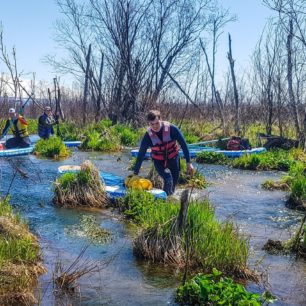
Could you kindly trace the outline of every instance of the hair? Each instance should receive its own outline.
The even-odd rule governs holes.
[[[156,110],[150,110],[147,115],[147,117],[146,115],[148,121],[154,121],[157,117],[157,119],[161,119],[160,111]]]

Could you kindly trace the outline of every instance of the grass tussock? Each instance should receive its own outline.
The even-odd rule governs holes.
[[[263,188],[269,190],[273,190],[277,189],[286,191],[289,190],[290,192],[287,202],[287,205],[289,208],[301,210],[305,211],[306,209],[306,164],[301,161],[297,161],[291,165],[288,174],[282,177],[280,181],[266,180],[262,185]]]
[[[71,155],[71,151],[66,147],[64,143],[60,138],[55,136],[45,140],[44,139],[40,139],[35,145],[34,151],[36,155],[42,156],[42,157],[58,159],[59,158],[63,158],[67,157]]]
[[[289,171],[291,167],[295,165],[296,163],[300,162],[305,164],[306,154],[300,149],[292,149],[288,151],[282,150],[275,150],[259,154],[251,155],[246,154],[236,159],[233,159],[231,163],[234,168],[237,168],[249,170],[270,170]]]
[[[14,214],[10,205],[8,199],[1,199],[0,202],[0,305],[31,305],[37,302],[32,292],[37,282],[38,276],[46,272],[46,270],[40,262],[39,247],[38,241],[36,237],[30,233],[27,224],[21,220],[20,216]]]
[[[143,231],[134,243],[134,251],[137,256],[157,262],[183,267],[186,263],[186,254],[187,248],[189,253],[188,264],[191,269],[210,272],[214,267],[230,275],[234,274],[243,277],[251,277],[246,266],[249,249],[249,243],[247,238],[242,236],[238,231],[236,227],[231,221],[227,221],[220,223],[215,217],[214,210],[207,200],[203,200],[198,202],[192,201],[189,205],[185,228],[181,236],[177,237],[173,235],[180,209],[180,204],[162,201],[154,201],[154,197],[149,193],[138,191],[131,191],[127,195],[119,204],[120,209],[127,218],[142,227]]]
[[[108,198],[98,170],[90,161],[86,161],[82,163],[80,171],[75,173],[66,173],[61,176],[55,181],[54,186],[54,194],[53,202],[57,205],[68,207],[84,206],[85,207],[96,207],[100,208],[105,207],[108,203]]]
[[[84,150],[90,150],[104,152],[116,152],[121,150],[120,139],[118,135],[112,132],[112,130],[106,130],[102,132],[102,133],[95,130],[90,130],[85,133],[83,142],[82,143],[80,148]]]

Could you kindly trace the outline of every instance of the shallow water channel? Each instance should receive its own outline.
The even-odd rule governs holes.
[[[58,166],[66,164],[79,164],[86,159],[92,160],[100,170],[123,176],[127,174],[129,153],[109,154],[74,152],[72,157],[63,161],[50,161],[30,156],[7,159],[0,159],[1,175],[0,186],[1,192],[5,194],[9,188],[14,207],[29,223],[31,230],[39,236],[41,244],[44,262],[50,272],[41,277],[39,294],[42,305],[68,305],[68,301],[73,305],[173,305],[173,293],[180,281],[180,276],[171,270],[134,259],[132,252],[132,239],[136,229],[122,221],[118,215],[110,210],[89,211],[59,208],[52,206],[52,183],[57,175]],[[278,178],[283,174],[274,172],[260,172],[235,170],[222,166],[207,165],[198,167],[211,184],[208,190],[210,201],[215,205],[217,217],[221,220],[232,218],[239,226],[240,230],[250,236],[251,252],[249,265],[264,273],[261,285],[249,284],[248,289],[255,291],[263,291],[265,287],[278,297],[277,305],[306,305],[306,262],[282,255],[269,255],[260,249],[268,238],[286,240],[301,218],[302,214],[285,208],[285,193],[279,191],[269,192],[261,189],[260,184],[268,178]],[[112,239],[109,243],[89,246],[84,257],[101,263],[101,270],[80,280],[81,294],[72,300],[55,297],[53,293],[52,276],[56,261],[60,260],[64,266],[69,266],[79,254],[83,246],[90,244],[87,238],[72,231],[73,226],[79,224],[82,215],[95,215],[100,225],[112,232]],[[28,174],[29,178],[26,179],[17,174],[10,188],[10,183],[14,175],[13,163]],[[113,260],[104,265],[110,258]]]

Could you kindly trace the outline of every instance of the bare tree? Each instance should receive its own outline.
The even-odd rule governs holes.
[[[230,34],[228,34],[229,46],[228,59],[230,64],[230,68],[233,86],[234,95],[235,105],[235,126],[234,128],[236,133],[239,133],[240,131],[240,127],[239,100],[238,92],[237,88],[236,79],[234,68],[234,62],[235,62],[232,56],[231,38]]]
[[[297,99],[294,95],[293,74],[293,61],[292,57],[294,48],[293,49],[294,40],[302,45],[304,49],[300,52],[304,57],[305,62],[306,46],[306,2],[303,0],[264,0],[264,3],[270,8],[278,13],[279,18],[284,30],[287,34],[287,44],[286,48],[287,52],[287,75],[289,99],[290,103],[290,108],[293,116],[294,124],[297,136],[300,140],[300,144],[303,144],[305,149],[306,139],[305,135],[306,131],[305,125],[300,126],[299,117],[299,109],[297,103]],[[304,107],[304,122],[306,122],[306,107]]]
[[[20,96],[19,79],[20,75],[18,71],[17,65],[17,61],[16,50],[14,46],[12,49],[12,55],[10,56],[6,48],[3,35],[4,35],[3,30],[2,24],[0,24],[0,61],[2,61],[8,70],[11,80],[11,82],[8,81],[6,84],[9,86],[13,93],[15,101],[16,101],[18,96]]]
[[[222,29],[227,23],[235,20],[235,17],[230,15],[228,10],[225,11],[221,9],[218,10],[216,9],[217,12],[211,16],[210,21],[210,31],[212,35],[212,58],[210,62],[206,45],[201,38],[200,43],[203,52],[205,57],[205,61],[207,65],[211,81],[211,99],[213,106],[215,101],[219,114],[221,120],[221,124],[224,134],[227,134],[226,120],[225,116],[224,107],[221,97],[220,92],[216,87],[215,80],[215,70],[216,60],[217,44],[219,39],[223,32]]]

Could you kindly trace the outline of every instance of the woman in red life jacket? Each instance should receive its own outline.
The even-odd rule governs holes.
[[[138,174],[145,155],[148,148],[151,147],[151,155],[155,168],[158,173],[164,180],[164,191],[169,195],[173,194],[174,190],[179,178],[180,167],[179,162],[179,144],[183,151],[187,164],[187,172],[192,175],[193,171],[193,166],[190,161],[190,156],[187,144],[180,130],[175,126],[165,121],[161,121],[160,111],[152,110],[147,115],[147,120],[149,124],[149,127],[142,140],[134,169],[134,174]]]

